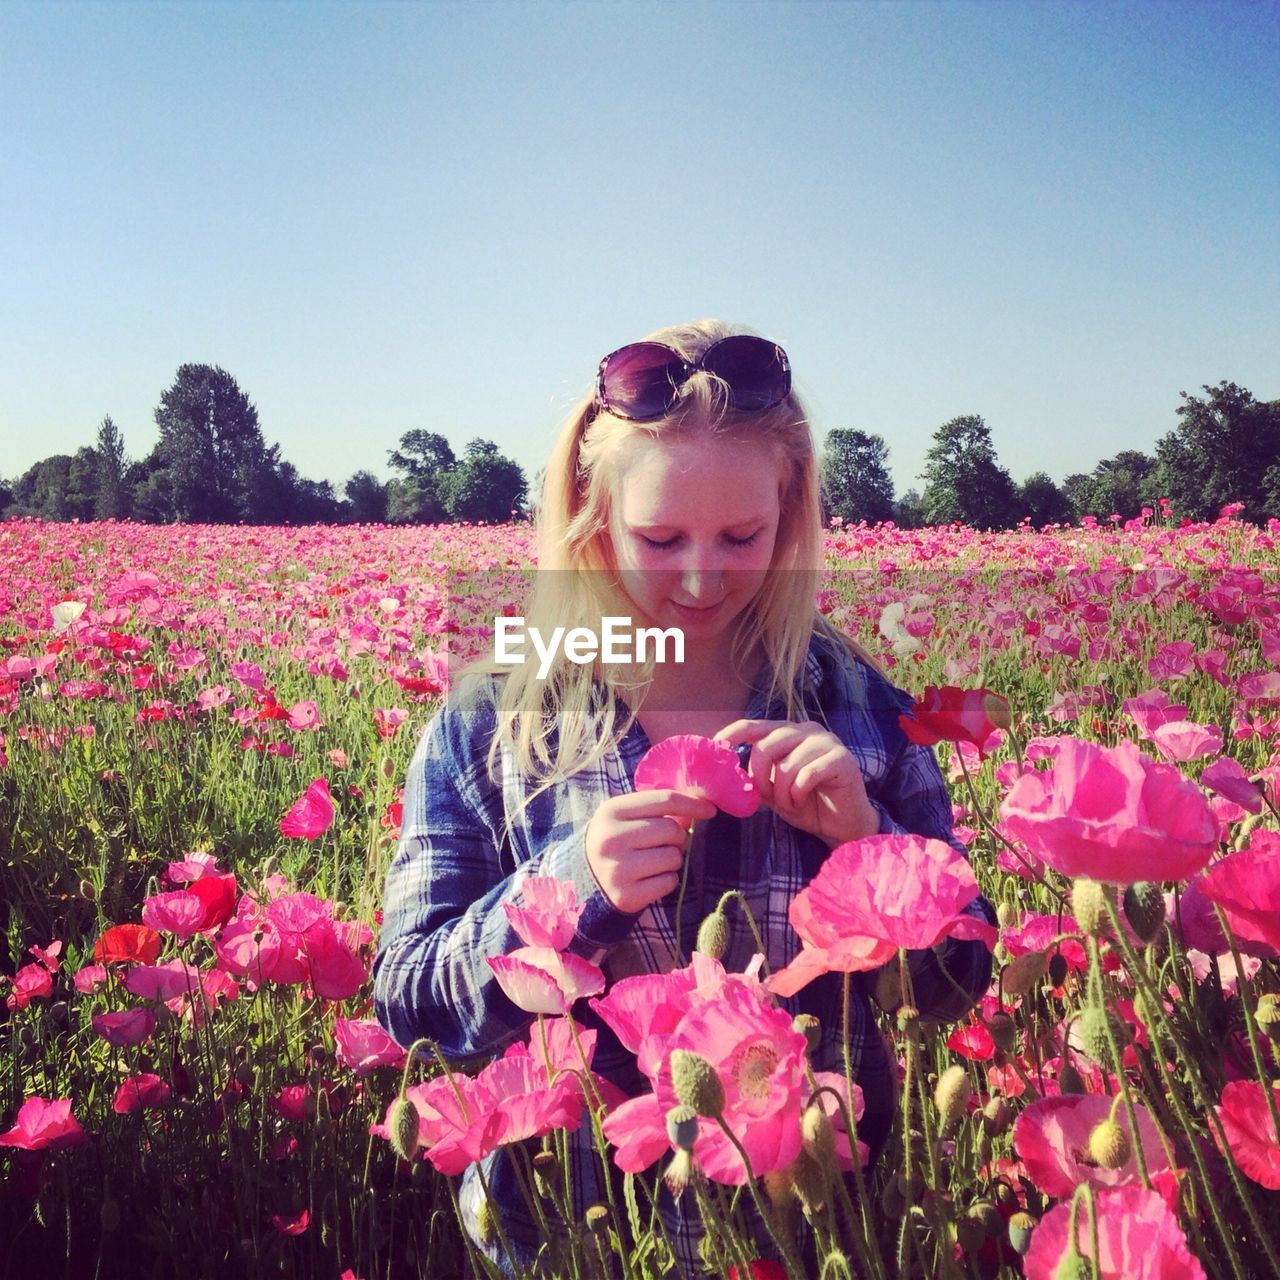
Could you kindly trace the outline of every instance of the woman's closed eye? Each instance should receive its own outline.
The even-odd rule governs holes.
[[[655,550],[674,549],[682,540],[682,536],[678,535],[664,540],[656,540],[642,534],[637,534],[641,541],[648,547]],[[727,545],[738,548],[745,548],[755,544],[761,531],[757,531],[748,536],[741,538],[726,534],[721,535]]]

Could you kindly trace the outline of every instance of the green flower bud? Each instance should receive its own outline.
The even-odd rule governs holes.
[[[1082,1255],[1077,1252],[1073,1252],[1062,1259],[1055,1273],[1055,1280],[1092,1280],[1094,1273],[1092,1263]]]
[[[822,1209],[826,1203],[829,1192],[829,1178],[824,1166],[803,1149],[790,1168],[790,1179],[796,1195],[807,1217],[811,1217]]]
[[[535,1188],[542,1197],[549,1199],[553,1198],[559,1181],[559,1163],[554,1153],[543,1150],[534,1155],[532,1163]]]
[[[685,1151],[692,1151],[698,1132],[698,1117],[692,1106],[680,1105],[670,1109],[666,1115],[666,1126],[669,1139],[678,1148]]]
[[[1122,1022],[1108,1010],[1092,1005],[1083,1011],[1077,1023],[1080,1040],[1085,1052],[1094,1062],[1104,1066],[1119,1066],[1112,1061],[1111,1038],[1122,1048],[1127,1038],[1127,1032]]]
[[[810,1053],[816,1051],[821,1042],[821,1022],[814,1014],[797,1014],[793,1021],[793,1029],[805,1035],[808,1047]]]
[[[597,1203],[588,1207],[584,1214],[584,1221],[588,1229],[594,1234],[601,1234],[608,1228],[610,1215],[607,1204]]]
[[[1163,893],[1159,885],[1153,882],[1142,881],[1128,885],[1124,891],[1122,903],[1125,916],[1139,938],[1145,943],[1151,943],[1157,936],[1165,923],[1165,906]]]
[[[803,1113],[801,1119],[801,1134],[804,1148],[812,1158],[826,1169],[833,1170],[836,1166],[836,1142],[834,1128],[830,1119],[821,1106],[816,1103],[810,1103]]]
[[[689,1051],[677,1049],[672,1052],[671,1059],[673,1089],[678,1100],[691,1108],[699,1116],[712,1119],[719,1117],[723,1113],[725,1102],[724,1087],[712,1064],[700,1056]]]
[[[1133,1152],[1128,1134],[1115,1120],[1108,1118],[1100,1122],[1091,1132],[1088,1144],[1089,1155],[1096,1164],[1107,1170],[1117,1170],[1123,1167]]]
[[[414,1104],[406,1097],[400,1096],[392,1104],[389,1110],[387,1122],[391,1148],[400,1158],[408,1161],[414,1159],[418,1149],[420,1133],[420,1116]]]
[[[1255,1016],[1259,1029],[1274,1042],[1280,1043],[1280,994],[1269,992],[1259,998]]]
[[[1011,729],[1011,710],[1009,702],[1004,698],[995,694],[987,693],[983,700],[984,709],[988,718],[994,726],[1006,732]]]
[[[493,1206],[487,1197],[482,1200],[477,1208],[475,1222],[479,1241],[486,1244],[492,1241],[496,1234],[496,1224]]]
[[[725,914],[717,909],[704,918],[699,928],[695,945],[697,951],[714,959],[723,959],[728,949],[730,938],[729,922]]]
[[[968,1216],[978,1221],[982,1224],[986,1236],[995,1239],[1000,1237],[1005,1232],[1005,1220],[995,1205],[989,1201],[978,1201],[971,1206],[968,1211]]]
[[[984,1244],[986,1237],[986,1232],[982,1222],[969,1214],[956,1221],[955,1228],[957,1242],[966,1254],[976,1253]]]
[[[934,1101],[945,1123],[954,1123],[962,1119],[966,1112],[972,1089],[967,1070],[959,1065],[952,1065],[945,1070],[940,1077],[934,1091]]]
[[[1003,929],[1014,927],[1018,921],[1019,913],[1017,906],[1007,901],[1001,901],[997,907],[997,918],[999,926]]]
[[[1109,899],[1114,901],[1112,888],[1085,877],[1079,877],[1073,882],[1071,895],[1073,912],[1082,932],[1089,937],[1104,937],[1109,932],[1110,924],[1107,903]]]
[[[982,1109],[983,1124],[986,1131],[996,1137],[1007,1130],[1012,1118],[1011,1110],[1005,1100],[999,1097],[991,1097]]]
[[[1008,1223],[1008,1236],[1010,1245],[1019,1256],[1024,1256],[1029,1249],[1033,1232],[1037,1224],[1037,1219],[1025,1210],[1020,1210],[1012,1215]]]

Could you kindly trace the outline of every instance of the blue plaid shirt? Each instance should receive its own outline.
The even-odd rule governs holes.
[[[595,765],[551,787],[517,813],[528,786],[504,747],[499,781],[489,779],[485,759],[496,725],[497,675],[461,679],[425,731],[407,771],[401,839],[387,878],[374,980],[375,1009],[380,1022],[402,1046],[427,1035],[455,1060],[494,1055],[528,1032],[532,1019],[504,995],[486,961],[522,946],[501,905],[516,901],[524,878],[544,874],[572,883],[585,907],[569,950],[602,966],[608,979],[672,969],[675,955],[675,893],[635,915],[617,910],[599,889],[585,857],[585,829],[597,808],[607,797],[630,791],[636,765],[651,744],[637,721]],[[933,750],[908,742],[897,721],[913,699],[816,632],[799,679],[806,713],[838,736],[858,761],[883,833],[911,831],[953,843],[950,799]],[[812,879],[829,852],[825,843],[762,808],[747,820],[722,814],[696,825],[681,923],[683,963],[688,963],[699,923],[729,888],[743,893],[763,937],[771,971],[787,965],[801,945],[786,916],[792,897]],[[934,950],[909,954],[915,998],[922,1017],[948,1022],[962,1015],[991,982],[991,956],[984,944],[950,939]],[[891,1127],[897,1072],[873,1018],[869,998],[876,974],[861,974],[856,977],[850,1012],[853,1069],[867,1106],[858,1134],[877,1155]],[[812,1059],[817,1070],[841,1067],[842,977],[829,973],[781,1004],[819,1017],[824,1040]],[[508,1238],[532,1256],[539,1240],[501,1150],[486,1165]],[[591,1010],[578,1006],[578,1020],[600,1032],[593,1067],[632,1096],[648,1089],[631,1056]],[[579,1211],[604,1197],[588,1124],[574,1135],[573,1187]],[[696,1212],[685,1198],[662,1206],[680,1261],[690,1274],[698,1273]],[[737,903],[729,907],[730,943],[722,962],[730,972],[745,969],[757,947]],[[758,689],[746,712],[750,718],[785,719],[784,709]],[[463,1212],[473,1217],[481,1195],[474,1167],[463,1176]],[[992,907],[979,897],[970,911],[994,924]]]

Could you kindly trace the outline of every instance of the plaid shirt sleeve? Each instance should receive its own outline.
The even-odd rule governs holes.
[[[504,995],[486,961],[522,946],[502,907],[515,900],[525,877],[546,874],[574,883],[585,906],[571,950],[593,960],[624,936],[634,918],[615,909],[600,891],[586,861],[584,832],[580,825],[554,831],[546,846],[524,858],[513,852],[503,832],[503,803],[500,791],[487,777],[486,752],[495,725],[491,688],[479,681],[462,683],[425,729],[407,773],[400,843],[386,878],[384,916],[374,968],[374,1003],[378,1020],[399,1043],[407,1046],[419,1037],[430,1037],[448,1057],[460,1058],[497,1053],[527,1029],[533,1019]]]
[[[908,741],[895,718],[912,704],[910,697],[882,680],[881,696],[887,691],[894,699],[891,728],[885,723],[886,739],[898,744],[885,778],[872,802],[880,815],[880,833],[914,833],[945,841],[967,858],[967,849],[953,835],[951,799],[934,750]],[[992,974],[992,954],[983,942],[947,938],[934,949],[908,952],[908,964],[916,1005],[922,1017],[944,1023],[962,1017],[989,987]],[[993,925],[997,922],[993,907],[980,894],[968,906],[965,912]],[[868,976],[866,990],[873,988],[879,969]]]

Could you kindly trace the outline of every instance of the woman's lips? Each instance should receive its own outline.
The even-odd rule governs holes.
[[[680,617],[690,620],[704,620],[716,614],[724,603],[723,599],[714,605],[703,607],[692,607],[675,601],[671,602]]]

